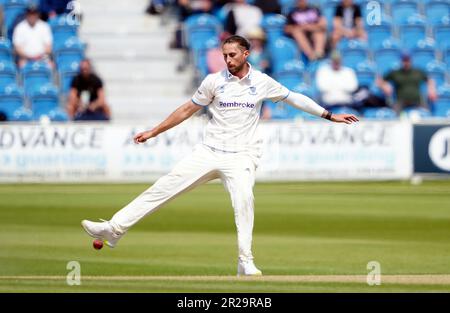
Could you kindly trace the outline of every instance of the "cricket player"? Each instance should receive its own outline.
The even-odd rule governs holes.
[[[262,139],[257,129],[263,100],[268,99],[275,102],[284,101],[299,109],[334,122],[350,124],[359,120],[356,116],[349,114],[333,114],[326,110],[311,99],[301,94],[290,91],[267,75],[252,68],[248,61],[250,45],[246,38],[238,36],[231,36],[222,43],[223,56],[227,66],[225,70],[207,76],[191,99],[168,116],[163,122],[152,129],[135,135],[134,140],[136,144],[142,143],[179,124],[190,117],[204,106],[208,106],[212,116],[205,129],[203,142],[195,146],[193,152],[178,163],[171,172],[157,180],[154,184],[113,216],[109,221],[95,222],[84,220],[81,225],[90,236],[104,241],[110,248],[115,247],[119,239],[134,225],[147,215],[154,212],[175,197],[188,190],[213,179],[220,178],[231,197],[237,231],[238,247],[238,275],[262,275],[261,271],[254,264],[252,252],[252,237],[254,218],[254,202],[253,189],[256,169],[261,156]]]

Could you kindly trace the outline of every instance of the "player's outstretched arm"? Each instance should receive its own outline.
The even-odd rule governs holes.
[[[134,142],[138,144],[139,143],[143,143],[149,139],[155,137],[161,133],[179,124],[191,116],[202,108],[201,106],[197,105],[190,100],[182,105],[176,110],[172,113],[161,123],[154,128],[150,130],[139,133],[134,136]]]
[[[313,115],[327,119],[333,122],[350,124],[354,122],[358,122],[359,120],[355,115],[351,114],[333,114],[325,109],[310,98],[304,95],[295,92],[291,92],[288,96],[284,101],[293,106],[297,108]]]

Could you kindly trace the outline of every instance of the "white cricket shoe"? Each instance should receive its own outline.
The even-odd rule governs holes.
[[[237,276],[261,276],[262,274],[262,272],[257,268],[252,260],[247,261],[243,261],[239,260],[238,265],[238,271]]]
[[[96,222],[89,221],[84,219],[81,223],[82,226],[87,233],[89,235],[94,238],[102,240],[111,248],[115,247],[118,241],[123,235],[123,234],[114,231],[114,230],[108,221]]]

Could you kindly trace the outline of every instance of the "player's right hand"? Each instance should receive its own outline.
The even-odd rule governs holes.
[[[146,142],[150,137],[151,139],[151,132],[149,131],[144,131],[139,133],[134,136],[134,142],[137,144]]]

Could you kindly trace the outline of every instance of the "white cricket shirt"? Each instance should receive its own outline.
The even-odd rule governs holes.
[[[205,78],[192,98],[192,100],[195,104],[208,107],[212,117],[209,121],[205,129],[203,143],[209,146],[220,150],[232,152],[238,152],[256,149],[260,149],[262,144],[262,138],[258,131],[258,124],[260,117],[260,113],[263,100],[267,99],[277,102],[285,99],[290,93],[288,89],[267,75],[259,71],[255,70],[250,66],[249,73],[241,79],[233,75],[226,69],[220,72],[214,74],[210,74]]]
[[[24,20],[18,24],[14,30],[13,35],[13,44],[23,49],[24,53],[29,57],[37,57],[45,53],[45,49],[46,45],[51,45],[53,40],[51,30],[48,24],[40,20],[32,27],[26,20]]]

